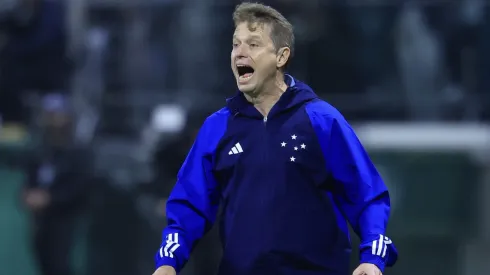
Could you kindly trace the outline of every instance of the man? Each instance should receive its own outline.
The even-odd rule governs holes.
[[[28,124],[30,110],[24,106],[23,100],[25,92],[35,92],[43,95],[53,91],[64,92],[68,90],[72,64],[67,57],[67,37],[65,19],[65,6],[61,1],[35,0],[17,0],[12,2],[12,7],[8,12],[0,13],[0,112],[5,122],[19,124]]]
[[[167,202],[168,227],[162,232],[164,240],[156,255],[156,275],[173,275],[181,270],[198,240],[207,232],[215,220],[219,205],[223,208],[219,234],[223,245],[223,255],[219,270],[219,275],[344,275],[348,274],[350,248],[347,220],[361,239],[359,267],[354,271],[354,275],[380,275],[385,267],[393,265],[397,258],[397,252],[390,239],[384,236],[389,215],[390,205],[388,190],[350,126],[335,108],[318,98],[309,86],[283,73],[293,53],[294,37],[291,24],[273,8],[259,4],[245,3],[237,7],[233,16],[235,27],[231,63],[240,93],[227,101],[227,106],[207,118],[178,176],[178,180]]]
[[[43,124],[43,141],[42,145],[26,166],[26,186],[23,194],[23,203],[31,213],[33,218],[34,250],[40,269],[40,275],[68,275],[73,274],[70,266],[71,256],[75,235],[76,223],[87,206],[89,192],[90,166],[91,161],[89,152],[74,145],[72,138],[73,125],[67,101],[65,97],[58,94],[52,94],[44,97],[42,103],[43,111],[41,116]]]

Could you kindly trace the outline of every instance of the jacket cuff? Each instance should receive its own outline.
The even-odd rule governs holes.
[[[360,263],[368,263],[376,265],[380,270],[383,273],[386,266],[386,259],[385,259],[380,256],[374,255],[368,250],[369,251],[364,251],[364,252],[360,254]]]
[[[155,264],[155,268],[157,269],[162,266],[169,266],[173,267],[178,273],[180,270],[179,265],[177,260],[174,255],[174,258],[166,257],[160,257],[159,253],[157,253],[156,258]]]

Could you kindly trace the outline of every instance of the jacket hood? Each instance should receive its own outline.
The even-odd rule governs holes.
[[[319,98],[310,87],[304,83],[296,79],[290,75],[286,74],[285,77],[285,81],[288,86],[287,90],[282,94],[278,102],[273,107],[269,116],[271,116],[277,113],[283,112],[296,107],[314,99]],[[234,116],[240,114],[252,117],[262,117],[261,115],[250,102],[248,102],[243,93],[239,91],[234,97],[227,99],[227,104],[228,108]]]

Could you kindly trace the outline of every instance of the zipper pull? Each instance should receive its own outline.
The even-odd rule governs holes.
[[[267,122],[267,118],[266,115],[263,119],[263,122],[266,123]]]

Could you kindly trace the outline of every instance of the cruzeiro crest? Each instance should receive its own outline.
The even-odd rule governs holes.
[[[289,137],[280,143],[280,146],[284,148],[285,150],[289,150],[290,152],[290,156],[289,158],[290,162],[296,162],[298,155],[302,153],[301,152],[306,150],[306,144],[299,141],[297,135],[294,134]]]

